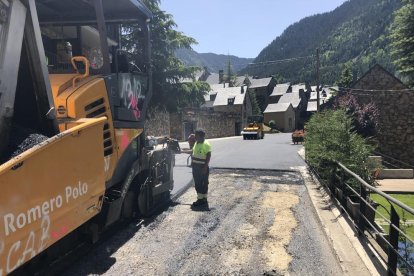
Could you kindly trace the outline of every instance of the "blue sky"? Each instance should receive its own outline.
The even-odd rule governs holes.
[[[178,26],[178,30],[196,39],[200,43],[192,48],[201,53],[210,52],[220,54],[230,54],[242,57],[256,57],[262,49],[278,36],[290,25],[307,16],[330,11],[341,5],[347,0],[240,0],[161,0],[161,9],[172,15]]]

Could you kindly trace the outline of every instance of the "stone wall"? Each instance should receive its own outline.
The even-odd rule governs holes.
[[[179,113],[171,114],[170,118],[171,120],[171,127],[170,131],[171,137],[181,140],[186,140],[188,133],[188,128],[185,132],[185,126],[186,124],[190,125],[193,130],[200,128],[204,130],[206,133],[207,138],[213,138],[234,136],[236,133],[236,125],[238,122],[241,128],[242,126],[241,118],[240,116],[228,113],[224,113],[214,112],[202,110],[186,110]]]
[[[170,114],[164,109],[155,108],[155,109],[149,111],[148,114],[147,119],[145,123],[145,129],[146,133],[144,133],[148,136],[154,136],[158,137],[163,136],[170,136]]]
[[[414,91],[365,91],[362,93],[353,93],[357,98],[359,103],[367,103],[372,102],[379,108],[379,123],[380,127],[378,135],[379,145],[380,152],[407,163],[414,165]]]
[[[183,139],[183,130],[184,126],[182,121],[182,117],[181,113],[174,113],[170,114],[170,136],[173,138],[180,140],[187,140],[185,139],[187,138]]]
[[[240,115],[229,113],[208,111],[206,110],[188,109],[178,113],[169,114],[166,110],[155,109],[150,111],[145,125],[147,136],[168,136],[182,141],[186,140],[189,132],[192,132],[199,128],[204,129],[208,138],[214,138],[234,136],[236,133],[236,123],[240,129],[244,126]],[[187,124],[187,130],[185,128]]]

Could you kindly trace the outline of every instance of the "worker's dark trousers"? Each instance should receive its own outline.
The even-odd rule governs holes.
[[[203,173],[203,169],[204,165],[200,164],[194,164],[193,162],[192,167],[192,172],[198,199],[207,199],[208,188],[209,180],[208,182],[209,174],[209,168],[207,169],[207,173]]]

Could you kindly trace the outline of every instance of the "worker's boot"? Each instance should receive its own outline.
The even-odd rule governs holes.
[[[202,198],[204,199],[196,199],[198,200],[192,203],[192,207],[197,207],[207,205],[208,203],[206,198]]]

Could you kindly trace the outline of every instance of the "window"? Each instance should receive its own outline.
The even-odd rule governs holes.
[[[229,97],[228,100],[228,105],[234,105],[235,99],[235,97]]]

